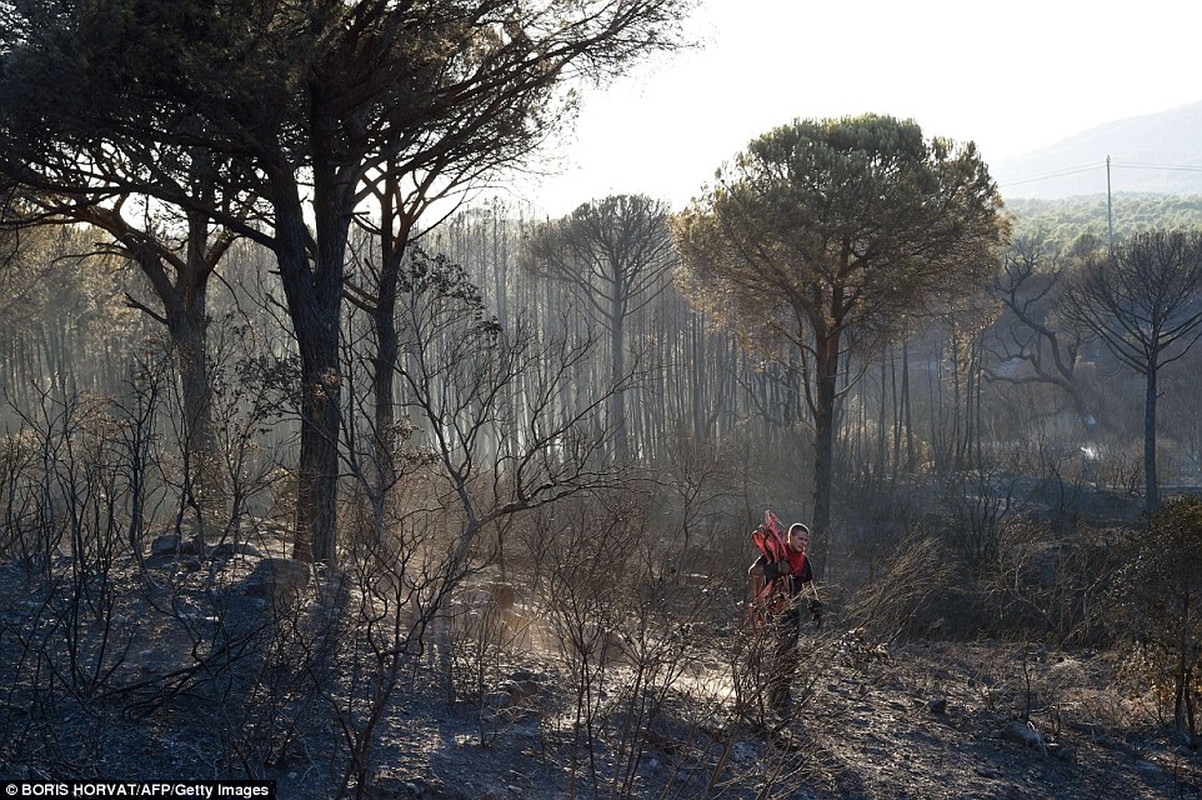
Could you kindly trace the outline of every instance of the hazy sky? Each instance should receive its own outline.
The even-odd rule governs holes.
[[[1202,70],[1198,47],[1202,5],[1192,0],[1144,0],[1117,5],[1060,0],[1011,0],[999,4],[961,0],[823,0],[703,0],[689,22],[689,32],[701,47],[651,64],[606,89],[587,92],[574,136],[554,149],[562,174],[522,193],[552,215],[564,214],[583,201],[615,193],[644,193],[665,199],[679,209],[713,176],[714,170],[759,134],[796,118],[823,118],[871,112],[916,119],[926,134],[975,141],[988,161],[1024,153],[1106,122],[1202,101]]]

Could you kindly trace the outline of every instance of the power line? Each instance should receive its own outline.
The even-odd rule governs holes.
[[[1009,181],[1004,184],[1000,184],[999,188],[1014,186],[1060,177],[1065,177],[1084,173],[1099,169],[1105,165],[1091,165],[1065,169],[1024,178],[1013,181]]]
[[[1067,168],[1039,174],[999,184],[999,188],[1005,188],[1023,185],[1042,181],[1071,176],[1108,168],[1135,170],[1150,170],[1192,172],[1202,172],[1202,165],[1181,165],[1136,162],[1127,162],[1109,161],[1109,156],[1106,162]]]
[[[1148,170],[1182,171],[1189,172],[1202,172],[1202,166],[1179,165],[1157,164],[1130,162],[1114,162],[1114,167]]]

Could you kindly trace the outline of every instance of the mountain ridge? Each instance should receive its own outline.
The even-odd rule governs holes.
[[[1079,195],[1106,194],[1108,176],[1111,191],[1183,195],[1202,194],[1202,101],[1159,112],[1116,120],[1091,128],[1042,148],[991,163],[990,169],[1005,199],[1053,199]],[[1107,176],[1107,157],[1111,162]]]

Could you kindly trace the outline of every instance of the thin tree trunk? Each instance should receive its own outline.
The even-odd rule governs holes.
[[[839,339],[837,334],[816,338],[814,424],[815,428],[814,493],[814,512],[812,538],[816,577],[822,578],[829,554],[831,507],[833,484],[833,464],[836,422],[835,411],[839,365]]]
[[[1157,422],[1156,414],[1157,398],[1157,371],[1155,365],[1158,354],[1149,360],[1146,372],[1145,410],[1144,421],[1144,464],[1146,501],[1145,505],[1147,513],[1152,513],[1160,509],[1156,456]]]
[[[887,435],[886,431],[887,403],[886,381],[888,377],[887,366],[884,359],[882,359],[880,371],[880,394],[879,415],[877,421],[877,435],[876,480],[883,481],[887,466]]]
[[[917,457],[912,424],[912,407],[910,393],[910,382],[909,378],[910,372],[908,354],[908,342],[903,342],[902,355],[902,369],[901,400],[903,408],[902,417],[906,440],[906,465],[908,473],[913,473],[916,467]]]
[[[621,292],[615,289],[610,311],[611,341],[611,387],[618,387],[624,378],[625,368],[625,314],[621,297]],[[630,458],[629,437],[626,412],[626,391],[613,391],[609,399],[610,420],[609,425],[614,447],[614,456],[618,464],[626,464]]]

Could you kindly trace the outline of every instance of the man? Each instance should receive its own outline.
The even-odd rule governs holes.
[[[813,571],[805,551],[811,535],[808,526],[795,522],[787,531],[785,557],[773,563],[763,552],[749,568],[749,574],[762,576],[771,589],[767,597],[768,624],[774,629],[776,643],[768,685],[768,706],[778,713],[787,712],[792,703],[790,688],[797,664],[802,601],[806,595],[812,595],[808,607],[820,624],[821,605],[813,579]]]

